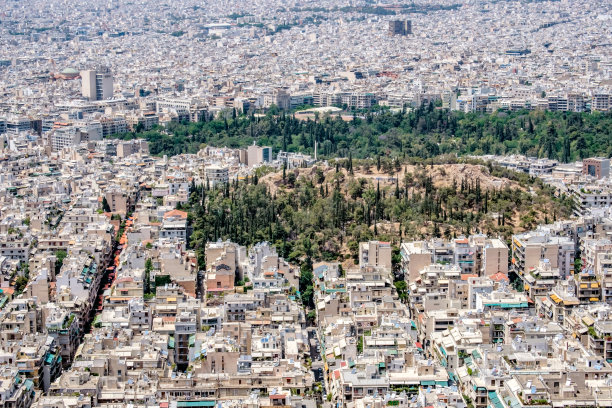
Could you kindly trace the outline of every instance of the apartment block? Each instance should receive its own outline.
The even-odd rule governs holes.
[[[359,264],[360,268],[375,267],[384,268],[391,271],[392,265],[392,249],[390,243],[377,241],[361,242],[359,248]]]

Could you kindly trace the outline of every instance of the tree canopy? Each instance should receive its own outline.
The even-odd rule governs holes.
[[[365,158],[386,155],[403,158],[408,157],[430,158],[441,154],[452,153],[460,155],[504,154],[517,153],[538,157],[545,157],[566,162],[592,156],[612,157],[612,113],[585,113],[533,111],[482,113],[466,113],[435,108],[429,105],[407,112],[401,111],[395,112],[378,108],[347,120],[327,115],[304,120],[283,112],[276,115],[271,112],[263,117],[251,115],[237,116],[233,110],[221,118],[205,122],[189,123],[171,123],[166,127],[111,136],[120,139],[144,138],[149,141],[151,153],[155,155],[173,155],[183,153],[196,153],[203,144],[221,147],[241,148],[253,144],[272,146],[275,151],[296,151],[312,154],[317,141],[319,156],[324,158],[343,157]]]

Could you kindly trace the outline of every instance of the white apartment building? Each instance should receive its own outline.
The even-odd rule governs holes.
[[[205,168],[205,176],[211,188],[216,186],[225,184],[229,182],[229,171],[227,167],[223,167],[216,165],[212,165]]]
[[[608,186],[603,185],[589,184],[591,185],[575,186],[571,186],[571,193],[575,200],[577,205],[577,207],[575,211],[577,215],[584,215],[589,209],[598,208],[606,208],[612,206],[612,188]]]
[[[80,143],[81,139],[81,134],[76,127],[72,126],[57,128],[50,136],[50,140],[51,146],[54,151],[59,151],[66,147],[69,147]]]

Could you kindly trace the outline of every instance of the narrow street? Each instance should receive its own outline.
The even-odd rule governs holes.
[[[120,262],[120,256],[124,248],[127,244],[127,229],[133,224],[133,218],[129,217],[126,221],[125,228],[122,235],[119,240],[114,242],[113,256],[111,264],[103,271],[104,275],[102,278],[94,306],[92,310],[93,318],[87,328],[88,334],[93,326],[94,327],[102,312],[104,307],[104,302],[107,297],[110,296],[111,291],[111,287],[116,278],[117,268]]]

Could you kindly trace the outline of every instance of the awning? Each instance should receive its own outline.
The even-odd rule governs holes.
[[[499,397],[495,391],[489,391],[488,394],[489,399],[493,407],[494,408],[503,408],[504,406]]]
[[[45,364],[51,364],[56,355],[50,353],[46,355]]]
[[[196,407],[215,407],[217,403],[213,400],[214,401],[178,401],[177,403],[177,407],[179,408]]]
[[[424,380],[419,383],[423,386],[434,386],[436,385],[436,381],[430,380]]]
[[[381,362],[378,364],[379,368],[385,368],[385,363],[383,362]]]
[[[419,341],[415,342],[415,347],[416,345],[417,349],[423,350],[423,346],[422,346],[421,342],[417,342]]]
[[[550,297],[554,302],[558,304],[559,302],[560,304],[561,300],[557,295],[553,294],[551,294]]]

